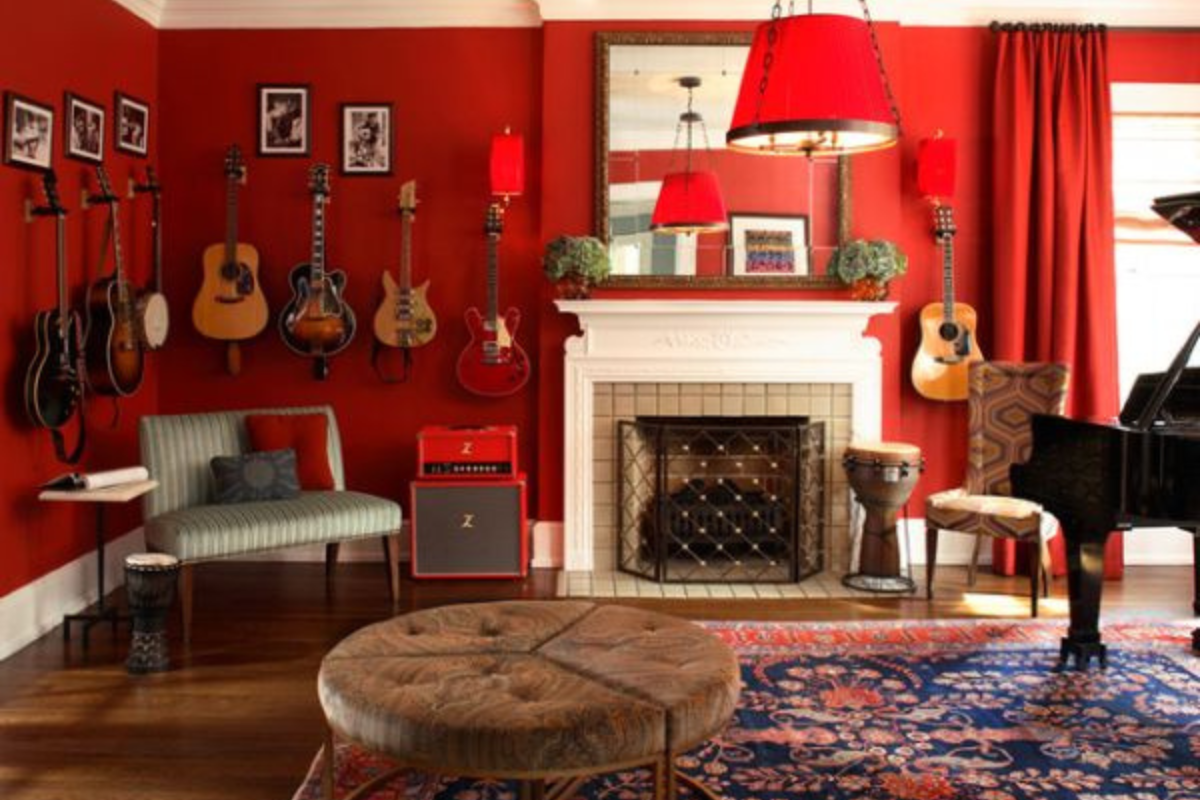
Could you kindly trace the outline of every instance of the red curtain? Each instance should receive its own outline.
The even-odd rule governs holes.
[[[1065,362],[1072,368],[1067,414],[1082,419],[1111,422],[1118,411],[1118,394],[1111,144],[1112,129],[1105,31],[1094,26],[1014,26],[999,28],[994,105],[994,189],[993,357],[1000,360]],[[1020,567],[1014,541],[995,540],[993,570],[1011,575]],[[1123,569],[1123,545],[1120,535],[1111,536],[1106,554],[1106,577],[1119,578]],[[1065,570],[1060,536],[1053,550],[1057,575]]]

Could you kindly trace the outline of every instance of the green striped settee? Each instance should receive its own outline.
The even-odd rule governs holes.
[[[398,597],[400,505],[390,500],[345,489],[340,436],[331,406],[246,410],[180,415],[147,415],[139,421],[140,459],[160,486],[143,499],[146,543],[150,549],[175,556],[182,563],[180,593],[185,638],[190,638],[194,563],[303,545],[326,544],[327,570],[336,562],[338,542],[374,536],[383,537],[393,598]],[[250,450],[244,420],[248,414],[273,414],[325,413],[329,420],[328,451],[335,491],[305,491],[296,499],[220,505],[212,503],[210,460],[215,456],[241,454]]]

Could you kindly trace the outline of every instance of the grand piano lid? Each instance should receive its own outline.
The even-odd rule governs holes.
[[[1154,211],[1171,224],[1188,235],[1195,241],[1200,242],[1200,191],[1163,197],[1154,199],[1152,207]]]

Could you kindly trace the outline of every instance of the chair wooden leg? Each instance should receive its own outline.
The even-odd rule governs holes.
[[[183,563],[181,567],[179,576],[178,589],[180,604],[183,639],[185,643],[190,643],[192,626],[194,585],[194,575],[195,563]]]
[[[1042,596],[1046,598],[1050,597],[1052,577],[1052,559],[1048,540],[1041,538],[1039,541],[1039,557],[1042,580]]]
[[[385,560],[388,572],[390,597],[393,602],[399,601],[401,594],[400,569],[401,534],[397,532],[383,537],[382,538]]]
[[[936,569],[937,552],[939,536],[939,531],[936,527],[930,526],[927,521],[926,528],[926,581],[927,599],[934,599],[933,586]]]
[[[326,543],[325,568],[326,579],[331,579],[338,561],[340,549],[340,542]]]
[[[981,545],[983,536],[975,533],[975,539],[973,545],[972,554],[968,569],[968,574],[967,583],[969,587],[974,587],[976,582],[976,576]]]
[[[1039,578],[1042,572],[1042,566],[1039,547],[1037,553],[1030,553],[1029,562],[1031,607],[1031,616],[1036,619],[1038,616],[1038,606],[1040,593]]]

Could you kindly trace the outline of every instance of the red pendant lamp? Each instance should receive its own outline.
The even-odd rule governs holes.
[[[919,194],[939,205],[943,199],[948,199],[954,194],[956,173],[956,140],[946,137],[940,129],[935,137],[923,139],[919,142],[917,161],[917,183]]]
[[[752,153],[814,156],[855,154],[893,146],[899,135],[899,122],[865,0],[860,0],[865,18],[831,14],[814,14],[810,13],[785,17],[777,0],[770,20],[757,26],[727,139],[729,148]]]
[[[511,197],[521,195],[524,189],[525,177],[524,148],[523,135],[512,133],[510,128],[506,127],[503,133],[495,134],[492,139],[490,153],[490,183],[492,196],[503,198],[506,204]]]
[[[678,145],[679,134],[685,126],[687,132],[685,169],[665,175],[651,220],[651,231],[662,234],[693,234],[723,231],[728,228],[727,213],[716,174],[710,170],[694,170],[692,165],[693,143],[693,126],[699,123],[704,133],[707,151],[707,134],[701,115],[693,110],[693,91],[701,85],[700,77],[686,76],[679,79],[680,85],[688,91],[688,110],[681,115],[675,139]]]

